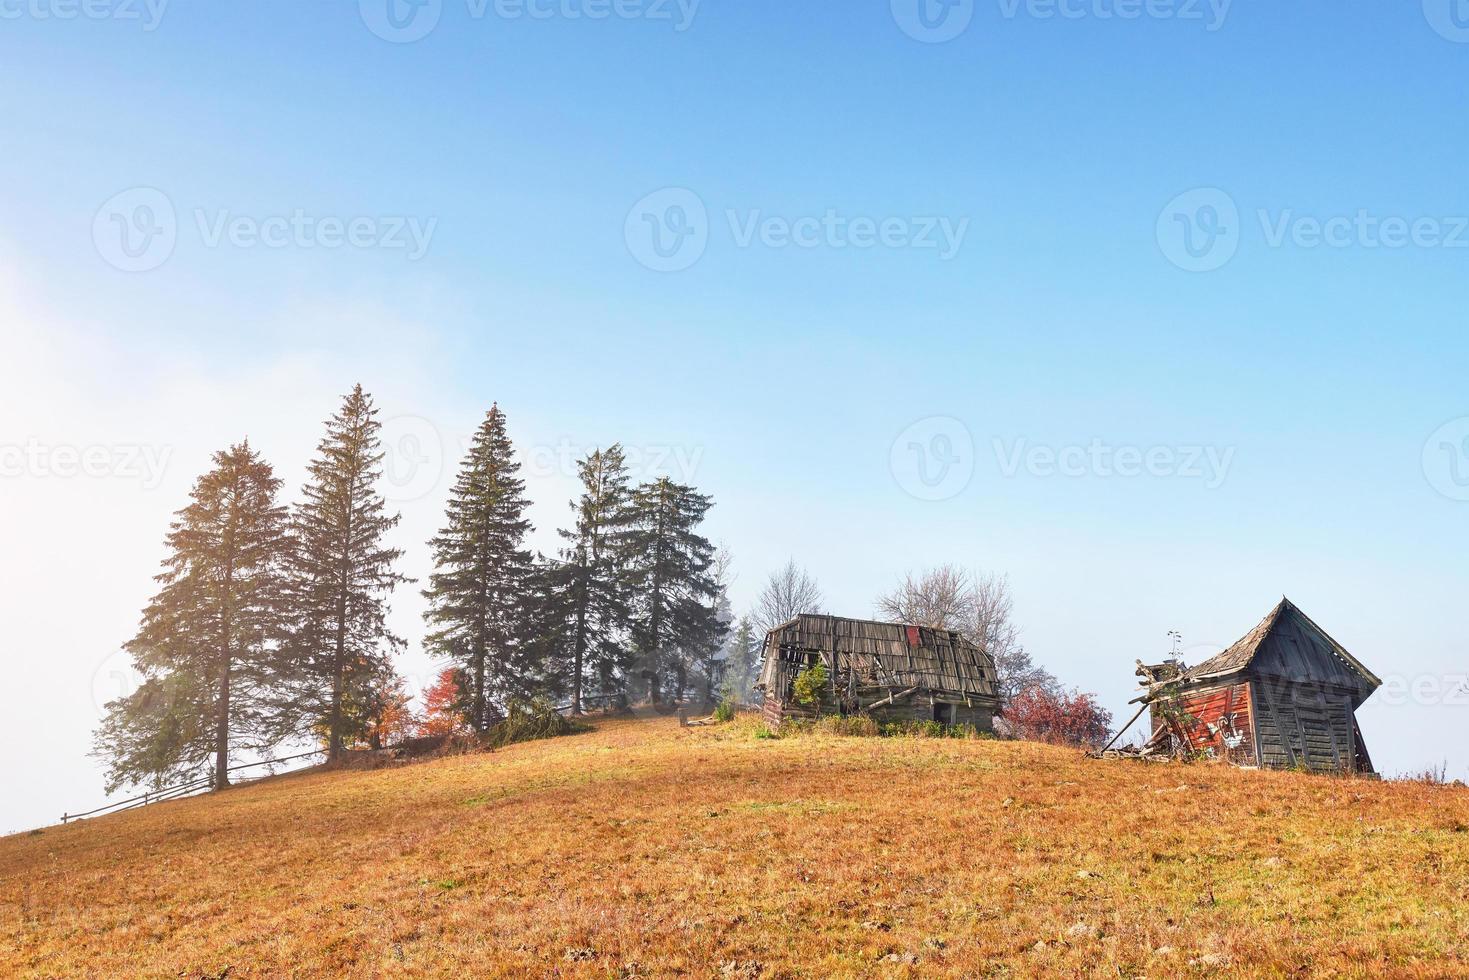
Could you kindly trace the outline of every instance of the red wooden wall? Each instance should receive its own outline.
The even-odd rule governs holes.
[[[1177,704],[1185,714],[1184,728],[1191,748],[1210,756],[1245,765],[1257,765],[1254,718],[1248,682],[1217,689],[1186,693]]]

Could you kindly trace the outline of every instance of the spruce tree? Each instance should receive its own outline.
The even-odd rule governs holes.
[[[564,596],[568,612],[570,700],[572,714],[581,714],[585,680],[589,670],[597,679],[598,692],[604,696],[614,693],[627,663],[628,599],[624,565],[629,525],[633,515],[623,448],[616,443],[606,449],[593,451],[577,464],[583,488],[580,498],[571,505],[576,514],[575,527],[558,532],[567,543],[553,578],[553,587]]]
[[[633,520],[626,536],[629,587],[634,600],[634,639],[656,703],[671,679],[676,701],[688,687],[689,667],[709,648],[718,646],[721,632],[715,608],[719,588],[711,574],[715,547],[696,531],[713,502],[711,498],[665,477],[637,487],[632,498]]]
[[[133,695],[112,701],[96,739],[96,753],[108,762],[108,792],[122,785],[149,782],[156,786],[202,774],[213,756],[213,786],[227,786],[231,752],[237,747],[266,752],[289,734],[276,723],[273,694],[280,678],[280,648],[288,623],[284,561],[287,550],[287,510],[276,501],[280,485],[270,466],[243,442],[213,456],[214,468],[195,482],[188,505],[177,513],[166,539],[168,555],[156,580],[163,586],[144,611],[137,635],[125,645],[146,681]]]
[[[720,547],[714,557],[711,569],[711,577],[715,584],[716,592],[713,608],[715,621],[714,642],[690,649],[692,663],[704,704],[713,704],[718,690],[724,684],[729,664],[728,640],[735,619],[728,591],[733,579],[731,571],[733,556],[726,547]]]
[[[749,616],[743,616],[739,621],[729,645],[725,682],[726,689],[730,696],[743,703],[751,699],[756,678],[756,669],[760,652],[753,627]]]
[[[523,517],[527,504],[503,413],[493,405],[472,440],[447,504],[445,527],[430,542],[436,568],[424,593],[430,604],[424,616],[432,631],[424,639],[426,650],[461,666],[469,686],[471,727],[480,732],[489,727],[491,707],[505,707],[510,700],[534,696],[539,674],[534,645],[526,642],[528,612],[534,571],[530,555],[522,546],[531,524]]]
[[[388,599],[397,584],[411,581],[393,570],[402,550],[384,546],[383,539],[401,517],[386,512],[386,503],[378,488],[384,456],[379,437],[380,425],[372,400],[358,384],[344,399],[339,412],[329,419],[292,522],[294,541],[292,572],[296,625],[293,647],[298,684],[292,707],[311,729],[325,732],[331,758],[336,758],[352,735],[348,704],[367,702],[372,686],[392,671],[391,655],[405,644],[387,627]]]

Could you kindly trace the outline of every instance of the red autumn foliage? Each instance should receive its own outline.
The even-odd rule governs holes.
[[[466,733],[469,729],[466,719],[462,670],[455,668],[445,668],[424,692],[424,711],[419,730],[422,736],[449,736]]]
[[[1111,736],[1112,714],[1098,704],[1094,695],[1075,692],[1068,694],[1033,685],[1021,691],[1004,709],[1003,716],[1019,738],[1056,744],[1085,745],[1101,745]]]
[[[380,681],[371,691],[367,700],[364,735],[370,748],[379,749],[398,743],[411,736],[419,724],[412,708],[412,701],[405,682],[401,677],[391,676]]]

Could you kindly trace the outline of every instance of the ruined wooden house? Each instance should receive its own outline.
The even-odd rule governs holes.
[[[1289,600],[1284,599],[1247,635],[1221,653],[1191,668],[1174,662],[1137,667],[1147,691],[1139,700],[1148,709],[1154,733],[1143,751],[1210,756],[1249,766],[1371,773],[1374,769],[1355,716],[1356,711],[1382,682]]]
[[[764,645],[764,665],[756,688],[763,692],[766,723],[776,725],[790,718],[812,718],[822,714],[869,715],[879,722],[922,721],[971,725],[982,731],[991,731],[1000,706],[994,661],[987,653],[954,631],[925,627],[841,618],[827,615],[803,614],[769,631]],[[797,677],[819,665],[825,668],[826,680],[818,696],[803,701],[798,695]]]

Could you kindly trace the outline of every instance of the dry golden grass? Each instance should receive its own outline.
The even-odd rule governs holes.
[[[760,741],[744,718],[726,726],[680,730],[672,721],[607,720],[592,733],[390,770],[312,773],[0,841],[0,976],[548,975],[567,976],[1172,976],[1184,974],[1399,976],[1469,976],[1469,793],[1456,789],[1193,766],[1088,761],[1069,750],[1019,743],[818,737]]]

